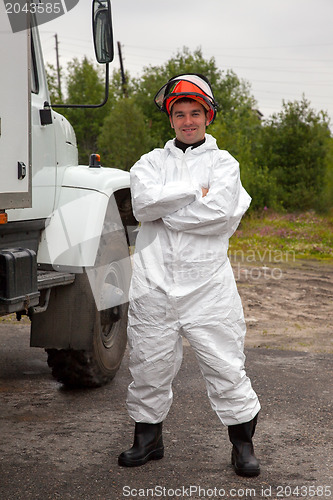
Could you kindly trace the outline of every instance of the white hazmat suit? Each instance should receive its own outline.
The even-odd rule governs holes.
[[[172,382],[180,367],[182,359],[182,335],[186,338],[194,350],[204,377],[211,405],[225,426],[251,421],[261,408],[258,399],[245,372],[243,348],[246,331],[242,306],[231,267],[227,256],[228,242],[252,200],[241,185],[238,162],[226,151],[219,150],[213,137],[206,133],[204,143],[195,148],[188,147],[185,153],[175,146],[174,140],[168,141],[163,149],[156,149],[142,157],[131,169],[132,204],[135,217],[141,222],[134,257],[129,309],[128,338],[130,349],[130,369],[133,379],[128,389],[127,405],[130,416],[137,422],[158,423],[164,421],[172,402]],[[202,196],[202,186],[209,189],[206,197]]]

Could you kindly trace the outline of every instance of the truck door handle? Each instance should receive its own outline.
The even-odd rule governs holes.
[[[21,180],[25,178],[26,174],[26,164],[25,166],[24,162],[18,162],[18,179]]]

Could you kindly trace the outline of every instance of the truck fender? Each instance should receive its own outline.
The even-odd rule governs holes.
[[[49,219],[41,236],[37,259],[39,265],[51,266],[56,270],[65,270],[78,273],[82,272],[84,268],[94,266],[102,231],[117,232],[122,231],[126,234],[124,225],[135,224],[130,208],[129,173],[115,169],[98,168],[94,169],[83,166],[67,167],[57,198],[57,205]]]
[[[99,178],[101,182],[87,182],[86,169],[82,177],[71,172],[71,180],[67,177],[68,184],[63,183],[59,197],[59,202],[42,234],[42,238],[38,253],[38,264],[42,269],[51,267],[56,270],[73,272],[77,275],[73,284],[63,287],[63,291],[55,289],[51,294],[50,305],[45,312],[32,316],[31,345],[51,349],[81,349],[90,351],[95,338],[104,339],[101,330],[101,322],[105,323],[105,315],[102,311],[112,311],[119,304],[122,311],[122,330],[124,330],[127,298],[131,269],[126,226],[136,223],[131,210],[129,184],[129,175],[123,176],[116,171],[112,181],[112,171],[103,173]],[[107,277],[117,276],[114,282]],[[79,175],[81,168],[75,167]]]

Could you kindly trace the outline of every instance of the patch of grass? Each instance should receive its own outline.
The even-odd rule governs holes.
[[[18,323],[15,312],[11,314],[3,316],[0,316],[0,323]],[[30,319],[25,315],[23,315],[20,321],[22,323],[26,324],[30,323]]]
[[[266,261],[271,259],[274,253],[276,263],[280,253],[281,261],[285,260],[289,261],[291,258],[328,260],[333,259],[333,215],[327,216],[319,215],[312,211],[296,214],[280,214],[266,210],[244,217],[238,229],[230,240],[229,251],[231,255],[242,254],[246,255],[253,254],[254,260]]]

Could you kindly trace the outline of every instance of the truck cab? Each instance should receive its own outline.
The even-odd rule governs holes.
[[[73,127],[61,114],[53,109],[50,101],[38,29],[28,11],[26,21],[26,29],[13,33],[3,2],[0,6],[0,42],[3,49],[0,56],[2,67],[0,106],[0,315],[16,313],[18,319],[25,314],[31,319],[31,346],[46,348],[53,375],[65,385],[79,387],[94,387],[106,383],[113,378],[120,365],[126,344],[127,296],[131,272],[129,253],[129,228],[137,225],[131,210],[129,173],[115,168],[103,168],[95,155],[89,165],[78,165],[78,150]],[[110,0],[92,0],[92,19],[97,59],[107,65],[111,62],[112,33]]]

